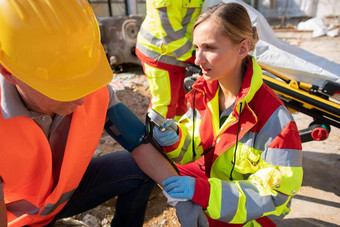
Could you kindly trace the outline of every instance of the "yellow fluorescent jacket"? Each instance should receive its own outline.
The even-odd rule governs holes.
[[[143,22],[140,29],[137,40],[136,48],[146,56],[154,60],[174,65],[183,66],[182,62],[187,60],[192,57],[193,46],[192,45],[192,27],[196,18],[200,13],[204,0],[146,0],[146,11],[147,9],[146,17]]]
[[[52,191],[53,180],[52,171],[52,152],[48,141],[45,135],[37,124],[31,119],[25,116],[15,117],[4,120],[0,112],[0,138],[2,138],[0,145],[0,177],[2,178],[4,189],[4,196],[7,212],[9,226],[42,226],[48,224],[64,206],[78,186],[98,144],[103,130],[109,99],[109,94],[107,86],[85,97],[85,101],[84,105],[78,107],[73,113],[63,160],[58,183]]]
[[[219,125],[219,106],[218,95],[219,89],[217,81],[207,82],[201,76],[196,82],[192,91],[186,95],[191,107],[179,122],[179,142],[171,146],[165,148],[169,157],[178,163],[183,164],[199,159],[204,151],[206,151],[205,158],[207,180],[200,179],[196,180],[195,190],[193,201],[200,204],[211,218],[224,222],[253,224],[255,219],[266,216],[276,224],[289,212],[291,199],[298,191],[302,183],[302,161],[301,142],[297,127],[291,114],[284,106],[277,96],[268,86],[264,84],[261,77],[262,73],[261,69],[253,58],[249,64],[232,112],[222,126]],[[239,129],[237,148],[235,152],[236,135]],[[195,150],[196,157],[193,152],[193,145]],[[232,179],[230,175],[233,167]],[[193,141],[193,128],[195,129]]]

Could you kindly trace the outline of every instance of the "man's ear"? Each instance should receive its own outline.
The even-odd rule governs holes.
[[[5,68],[0,64],[0,72],[4,77],[7,81],[13,84],[16,84],[16,82],[12,74]]]
[[[250,44],[251,46],[250,40],[246,39],[244,39],[240,44],[239,52],[239,56],[242,58],[246,57],[248,54],[250,50]]]

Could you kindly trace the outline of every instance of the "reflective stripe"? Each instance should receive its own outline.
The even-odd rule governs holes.
[[[167,45],[168,44],[172,42],[180,39],[184,37],[185,35],[185,30],[183,28],[177,31],[172,30],[172,26],[171,29],[171,31],[169,28],[164,30],[167,32],[167,36],[163,37],[164,43],[165,44]]]
[[[195,119],[200,121],[201,119],[200,113],[195,109],[195,110],[192,109],[194,108],[189,108],[187,112],[185,113],[184,117],[190,119],[192,123],[193,121],[193,112],[194,110],[195,112]]]
[[[176,31],[175,32],[170,22],[167,10],[166,8],[160,8],[158,9],[161,21],[162,26],[167,35],[164,38],[163,36],[164,44],[167,44],[166,45],[172,42],[180,39],[185,38],[185,34],[187,29],[187,26],[191,19],[192,15],[195,10],[196,9],[192,8],[188,9],[184,18],[182,22],[185,22],[181,25],[184,27],[180,29]],[[176,58],[180,57],[189,51],[192,47],[192,42],[188,39],[187,42],[175,51],[171,51]]]
[[[300,150],[290,149],[268,148],[268,149],[263,152],[262,151],[261,158],[264,160],[269,163],[273,165],[280,166],[301,167],[302,165],[302,151]],[[260,137],[255,133],[248,131],[240,141],[243,145],[245,145],[249,147],[255,147],[255,149],[258,149],[260,145],[264,146],[264,143],[258,143],[258,141],[254,139]],[[281,133],[282,129],[277,129],[275,134],[280,133]],[[256,141],[256,146],[253,145],[254,141]],[[261,133],[265,133],[262,129]],[[290,119],[287,123],[287,125],[290,121]],[[264,150],[264,148],[260,149]]]
[[[186,134],[186,137],[183,145],[181,149],[180,153],[177,158],[174,158],[173,161],[177,163],[181,162],[183,158],[184,154],[187,150],[188,149],[190,144],[191,144],[191,139],[189,134]]]
[[[277,224],[280,223],[287,214],[288,213],[283,213],[279,216],[274,215],[270,215],[266,216],[272,221]],[[290,207],[291,205],[291,200],[292,202],[291,198],[286,205],[286,207]],[[280,197],[285,196],[285,195],[284,195],[280,193]],[[287,198],[288,199],[289,199],[288,196],[286,196]],[[280,205],[275,205],[278,206]],[[275,204],[275,201],[274,202]]]
[[[301,167],[302,165],[302,152],[301,150],[291,149],[268,148],[268,150],[262,153],[261,156],[262,159],[271,164],[276,166],[297,167]]]
[[[236,213],[238,207],[239,197],[239,193],[238,189],[235,185],[234,183],[229,182],[225,181],[221,181],[222,185],[222,189],[221,210],[221,217],[219,220],[223,222],[229,222],[232,220]]]
[[[184,28],[181,29],[177,31],[174,31],[170,23],[167,18],[167,20],[162,21],[162,25],[164,29],[167,34],[167,36],[163,37],[164,43],[168,44],[174,41],[182,38],[185,37],[185,32],[189,23],[191,19],[192,15],[188,15],[188,11],[187,13],[184,19],[183,18],[184,24]],[[154,36],[143,27],[143,25],[142,25],[139,32],[146,40],[148,40],[154,45],[158,47],[161,47],[162,41],[163,40]],[[190,44],[190,48],[187,50],[191,50],[192,44],[189,40]],[[194,9],[190,10],[194,12]]]
[[[161,55],[161,54],[156,52],[149,49],[148,49],[138,42],[137,41],[136,48],[142,53],[155,61],[163,62],[164,63],[178,66],[182,67],[186,67],[186,64],[182,62],[177,60],[175,57],[167,55]]]
[[[139,32],[141,36],[142,36],[147,40],[153,45],[161,49],[163,43],[166,45],[174,41],[184,38],[186,33],[187,27],[191,20],[193,14],[196,8],[190,8],[188,9],[184,18],[182,22],[183,27],[179,30],[175,31],[171,25],[166,8],[159,8],[158,10],[160,17],[162,26],[167,35],[161,39],[154,36],[142,26],[141,27]],[[136,48],[140,51],[145,55],[151,58],[155,61],[157,61],[173,65],[181,66],[182,67],[186,67],[186,64],[176,59],[182,56],[189,51],[192,47],[192,43],[189,39],[188,41],[176,50],[171,53],[175,56],[162,55],[157,52],[147,48],[137,41]]]
[[[179,48],[176,50],[172,52],[176,58],[179,58],[180,57],[189,51],[190,51],[190,50],[192,46],[192,42],[189,40],[187,40],[187,42]]]
[[[68,201],[69,199],[73,194],[75,190],[75,189],[72,190],[63,194],[55,204],[47,204],[43,211],[42,211],[41,215],[44,216],[48,215],[54,211],[58,206]]]
[[[20,200],[5,205],[7,210],[8,211],[17,217],[19,217],[25,214],[29,214],[32,215],[37,214],[40,209],[28,201],[24,200]]]
[[[161,24],[163,28],[167,35],[164,37],[163,38],[163,39],[167,45],[168,44],[176,40],[178,40],[184,37],[187,29],[187,27],[191,20],[193,14],[195,10],[195,8],[188,8],[185,16],[183,19],[182,24],[183,28],[179,29],[180,30],[174,31],[174,30],[169,19],[168,13],[166,8],[160,8],[158,9],[161,21]]]
[[[264,151],[269,145],[273,140],[275,138],[279,135],[289,122],[294,121],[294,120],[291,115],[288,111],[284,106],[280,106],[279,108],[274,111],[274,112],[263,127],[256,137],[256,144],[254,145],[255,149]]]
[[[183,145],[181,148],[180,155],[179,153],[178,157],[177,157],[172,160],[176,162],[176,163],[181,162],[183,158],[185,153],[186,153],[193,141],[192,140],[191,135],[187,133],[185,137]],[[201,120],[201,117],[199,113],[196,109],[189,108],[187,112],[184,114],[180,120],[181,122],[181,119],[189,119],[192,124],[194,124],[193,119],[193,111],[195,111],[195,120]]]
[[[25,214],[34,215],[35,215],[40,211],[41,207],[39,208],[34,205],[28,201],[24,200],[20,200],[7,204],[6,205],[6,209],[11,213],[17,217],[19,217]],[[60,205],[68,201],[69,199],[73,194],[75,190],[74,188],[74,190],[64,193],[57,202],[56,204],[47,204],[45,208],[43,210],[41,214],[43,216],[49,215],[51,213]]]
[[[272,200],[272,196],[260,196],[259,192],[255,185],[249,182],[245,181],[239,181],[239,183],[246,197],[246,202],[245,206],[247,213],[247,217],[246,222],[250,221],[263,216],[264,213],[275,211],[275,207]]]
[[[148,40],[154,45],[158,47],[161,47],[162,43],[162,40],[154,36],[145,29],[144,28],[142,25],[139,31],[140,35],[141,35],[147,40]]]
[[[290,196],[283,194],[277,191],[277,195],[272,195],[273,202],[275,207],[278,207],[284,205],[290,197]]]
[[[161,24],[163,28],[167,35],[168,36],[163,37],[164,41],[168,41],[166,42],[169,43],[175,40],[177,40],[184,37],[185,36],[185,32],[184,28],[179,29],[181,30],[174,31],[174,30],[169,19],[167,9],[165,8],[159,8],[158,11],[160,16]]]
[[[250,147],[254,147],[254,145],[255,139],[257,134],[253,132],[249,131],[238,141],[240,142],[244,145]]]
[[[186,32],[187,28],[187,27],[190,22],[191,22],[192,18],[193,15],[196,9],[197,8],[187,8],[187,11],[185,16],[182,21],[182,24],[185,29]]]

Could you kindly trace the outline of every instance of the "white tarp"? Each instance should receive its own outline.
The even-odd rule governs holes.
[[[220,2],[236,2],[242,4],[247,10],[253,25],[257,27],[259,37],[259,41],[256,45],[255,50],[253,54],[259,63],[264,67],[270,69],[274,74],[278,74],[288,78],[315,85],[322,86],[325,80],[329,80],[340,83],[340,64],[338,64],[325,58],[315,55],[301,48],[291,45],[276,37],[270,26],[262,14],[249,5],[239,0],[209,0],[204,3],[202,11],[209,7],[217,4]]]
[[[303,21],[298,24],[297,29],[297,30],[302,31],[312,31],[312,38],[326,35],[331,37],[335,37],[339,35],[339,28],[335,28],[337,27],[335,25],[331,25],[328,27],[326,27],[326,26],[321,18],[315,17],[317,18],[312,18],[306,21]]]
[[[318,2],[314,0],[258,0],[257,8],[265,18],[269,18],[274,19],[272,18],[280,19],[284,16],[285,18],[308,17],[314,17],[315,12],[318,5]]]

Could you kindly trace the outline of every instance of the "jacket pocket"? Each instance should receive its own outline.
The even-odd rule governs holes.
[[[254,148],[246,146],[241,143],[238,144],[238,149],[236,153],[236,157],[235,170],[240,173],[243,174],[247,174],[256,172],[259,168],[259,166],[261,151],[255,150]]]

